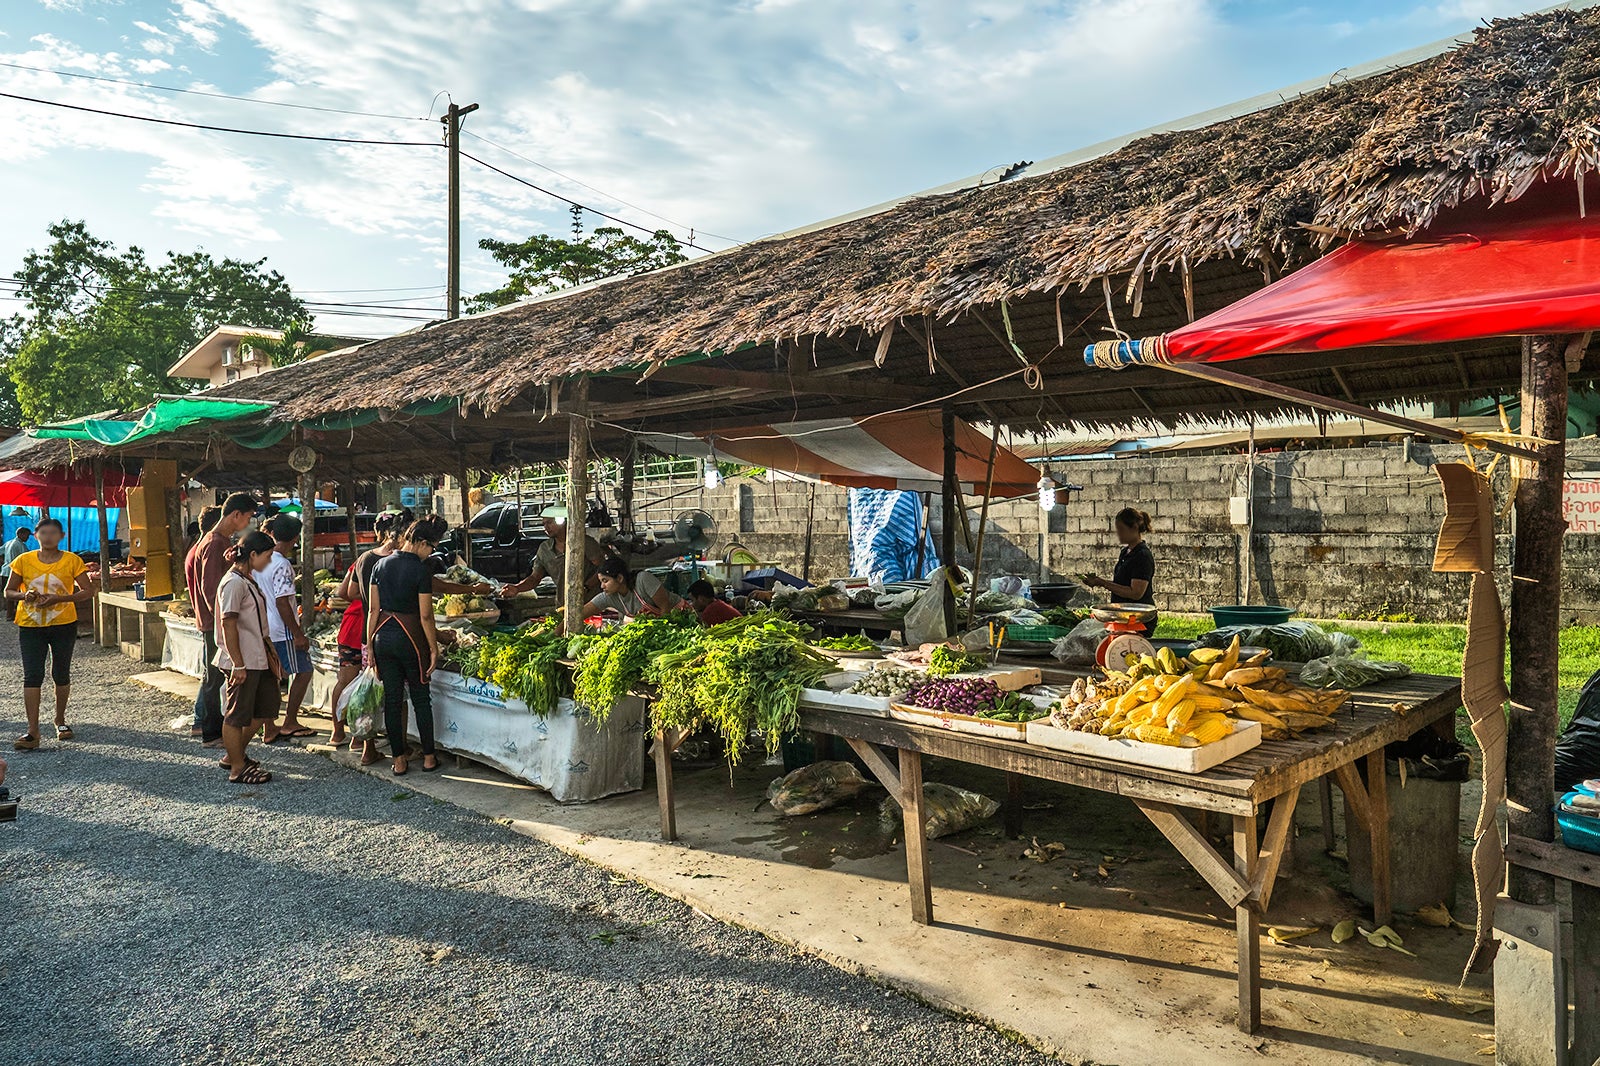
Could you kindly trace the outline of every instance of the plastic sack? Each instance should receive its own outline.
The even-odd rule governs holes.
[[[1398,662],[1372,660],[1358,647],[1353,650],[1336,650],[1333,654],[1314,659],[1304,664],[1300,676],[1301,683],[1314,688],[1331,688],[1354,689],[1407,676],[1412,672],[1408,665]]]
[[[1236,634],[1244,646],[1265,648],[1276,661],[1304,663],[1333,654],[1339,646],[1349,646],[1350,637],[1336,644],[1334,636],[1313,623],[1302,621],[1292,621],[1270,626],[1238,626],[1215,629],[1197,639],[1198,646],[1206,648],[1226,648]],[[1360,646],[1357,641],[1350,649]]]
[[[944,614],[945,568],[937,568],[930,576],[928,588],[919,592],[915,600],[906,612],[903,621],[903,635],[908,646],[916,646],[926,643],[944,642],[949,636]]]
[[[940,783],[924,783],[923,798],[925,837],[934,839],[971,829],[992,817],[999,809],[999,803],[978,793]],[[891,796],[885,800],[880,810],[881,818],[887,827],[902,820],[902,811]]]
[[[1086,667],[1094,665],[1099,646],[1107,634],[1106,625],[1094,619],[1086,619],[1072,628],[1067,635],[1056,640],[1053,645],[1052,656],[1066,666]]]
[[[374,668],[368,667],[361,672],[341,694],[335,713],[345,721],[354,740],[373,740],[380,731],[383,715],[384,687]]]
[[[1573,718],[1558,740],[1555,751],[1555,791],[1563,793],[1573,790],[1583,781],[1600,776],[1600,671],[1596,671],[1585,683],[1580,692]]]
[[[910,607],[914,605],[921,590],[912,589],[901,592],[889,593],[879,596],[873,606],[881,614],[887,619],[896,620],[903,619]]]
[[[771,783],[766,797],[779,815],[789,817],[809,814],[826,809],[853,798],[870,785],[853,764],[841,761],[821,761],[802,767]]]

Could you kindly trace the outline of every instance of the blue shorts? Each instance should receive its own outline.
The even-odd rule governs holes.
[[[290,675],[310,673],[313,668],[309,651],[296,649],[291,640],[273,642],[285,674]]]

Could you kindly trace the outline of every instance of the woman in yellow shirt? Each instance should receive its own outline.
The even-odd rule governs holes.
[[[41,546],[14,559],[4,593],[6,601],[17,603],[15,620],[19,628],[25,708],[29,731],[13,743],[17,750],[37,750],[40,742],[39,714],[46,659],[50,660],[56,698],[55,723],[58,740],[72,740],[73,732],[66,722],[66,707],[70,691],[70,665],[77,634],[77,604],[89,601],[93,596],[81,557],[59,548],[64,529],[58,520],[48,517],[38,522],[35,533]]]

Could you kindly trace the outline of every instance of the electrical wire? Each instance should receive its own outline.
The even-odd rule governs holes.
[[[655,212],[591,185],[575,177],[464,128],[462,133],[492,148],[537,167],[572,183],[640,213],[693,233],[698,233],[737,245],[745,242],[686,224]]]
[[[624,226],[649,235],[654,235],[657,231],[596,209],[530,181],[485,161],[463,150],[461,156],[491,171],[568,205],[581,208],[586,211]],[[709,253],[714,251],[689,241],[681,241],[682,246]]]
[[[0,61],[0,67],[55,75],[61,77],[124,85],[159,91],[309,111],[393,120],[427,122],[432,120],[420,116],[377,113],[323,106],[276,101],[203,90],[183,88],[108,76],[54,69]]]
[[[0,91],[0,97],[87,113],[177,127],[270,138],[332,143],[390,146],[442,148],[442,143],[431,141],[406,141],[354,138],[281,132],[222,126],[120,112]]]

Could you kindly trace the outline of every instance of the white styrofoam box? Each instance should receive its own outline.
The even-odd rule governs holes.
[[[1233,733],[1217,741],[1196,747],[1176,747],[1102,736],[1087,732],[1062,729],[1045,718],[1028,724],[1026,739],[1030,743],[1062,751],[1072,752],[1141,765],[1192,773],[1203,772],[1261,744],[1261,728],[1259,723],[1233,720]]]
[[[860,679],[861,671],[842,671],[823,677],[818,684],[824,687],[803,689],[800,696],[800,704],[830,709],[850,711],[880,717],[887,717],[891,701],[889,698],[854,694],[843,691]]]

